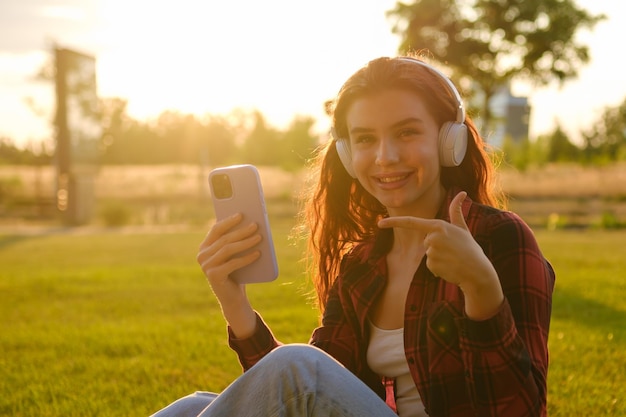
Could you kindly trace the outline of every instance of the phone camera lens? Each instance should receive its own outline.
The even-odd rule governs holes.
[[[229,177],[225,174],[217,174],[213,175],[211,179],[214,196],[219,199],[226,199],[232,197],[232,185]]]

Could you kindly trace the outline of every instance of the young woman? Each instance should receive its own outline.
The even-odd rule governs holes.
[[[255,224],[233,231],[241,219],[238,215],[215,224],[200,247],[198,260],[221,306],[228,327],[229,341],[246,372],[220,395],[200,392],[173,403],[156,415],[323,416],[546,416],[548,352],[547,345],[555,273],[542,255],[531,230],[517,215],[500,209],[492,187],[493,169],[483,143],[454,85],[439,70],[413,57],[376,58],[346,81],[330,109],[333,120],[333,138],[318,155],[318,181],[306,208],[310,247],[314,256],[314,280],[322,318],[321,326],[314,331],[309,344],[282,346],[247,300],[244,288],[228,278],[231,272],[254,261],[259,254],[239,255],[259,242]]]

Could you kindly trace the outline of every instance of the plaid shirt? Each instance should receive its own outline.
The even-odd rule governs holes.
[[[547,344],[551,310],[551,300],[555,277],[553,269],[542,255],[531,230],[517,215],[465,200],[463,212],[470,231],[496,269],[505,295],[505,300],[495,316],[483,321],[474,321],[464,316],[464,296],[457,286],[435,277],[427,268],[424,259],[416,272],[408,292],[405,307],[405,352],[409,368],[427,412],[431,416],[546,416],[548,353]],[[366,356],[369,339],[368,315],[385,288],[387,271],[386,256],[392,241],[392,230],[382,231],[376,240],[359,245],[344,257],[340,273],[331,290],[321,326],[314,331],[310,342],[327,352],[346,366],[384,399],[386,391],[381,378],[368,367]],[[230,345],[238,354],[244,369],[248,369],[269,351],[280,344],[258,315],[257,331],[250,339],[236,341],[230,333]],[[448,207],[456,192],[450,192],[437,218],[448,220]]]

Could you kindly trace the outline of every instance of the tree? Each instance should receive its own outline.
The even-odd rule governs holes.
[[[281,149],[283,153],[279,162],[282,167],[289,170],[301,168],[312,156],[314,150],[318,144],[318,137],[311,134],[311,130],[316,121],[310,117],[295,117],[286,132],[285,131],[281,140]]]
[[[606,107],[600,117],[600,120],[593,124],[593,128],[589,131],[582,134],[585,142],[584,151],[587,161],[602,160],[615,161],[622,159],[626,156],[626,99],[618,107]]]
[[[159,138],[159,143],[160,149],[170,162],[181,163],[189,163],[198,162],[200,155],[200,140],[205,135],[204,128],[194,115],[188,114],[183,114],[177,111],[168,110],[161,113],[156,120],[155,124],[155,128]]]
[[[547,158],[548,162],[573,162],[578,160],[581,153],[580,149],[571,142],[568,137],[559,124],[558,124],[550,136],[547,137],[548,141],[548,149]]]
[[[122,130],[116,134],[115,138],[104,150],[102,157],[102,164],[154,164],[172,162],[168,157],[167,153],[162,151],[157,133],[148,124],[131,119],[124,125]]]
[[[267,125],[264,117],[260,112],[256,111],[253,115],[254,119],[254,126],[249,134],[246,138],[242,148],[243,160],[247,163],[262,165],[278,165],[280,158],[280,145],[279,141],[280,133],[272,127]]]
[[[103,150],[114,143],[119,138],[130,119],[126,112],[128,103],[125,99],[114,97],[110,98],[100,98],[99,103],[100,117],[102,128],[102,144]]]
[[[237,149],[234,130],[225,118],[220,116],[211,116],[208,121],[205,130],[205,134],[201,139],[201,143],[205,144],[201,150],[201,158],[204,158],[206,163],[212,166],[226,165],[235,158]]]
[[[479,109],[485,128],[491,129],[492,117],[488,103],[498,88],[517,78],[524,78],[538,85],[545,85],[556,78],[561,85],[568,79],[577,77],[579,69],[589,61],[589,48],[575,40],[576,31],[585,28],[592,29],[596,23],[607,17],[603,15],[592,15],[576,6],[573,0],[416,0],[408,5],[397,1],[395,8],[387,12],[388,17],[396,18],[391,31],[401,36],[400,52],[425,51],[435,60],[444,64],[452,70],[452,76],[467,92],[477,86],[482,94],[482,102]]]

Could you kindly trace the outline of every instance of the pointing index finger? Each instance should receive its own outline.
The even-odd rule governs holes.
[[[381,219],[378,223],[379,228],[392,228],[396,227],[419,230],[428,233],[434,230],[437,226],[438,220],[434,219],[427,219],[409,216],[397,216]]]

